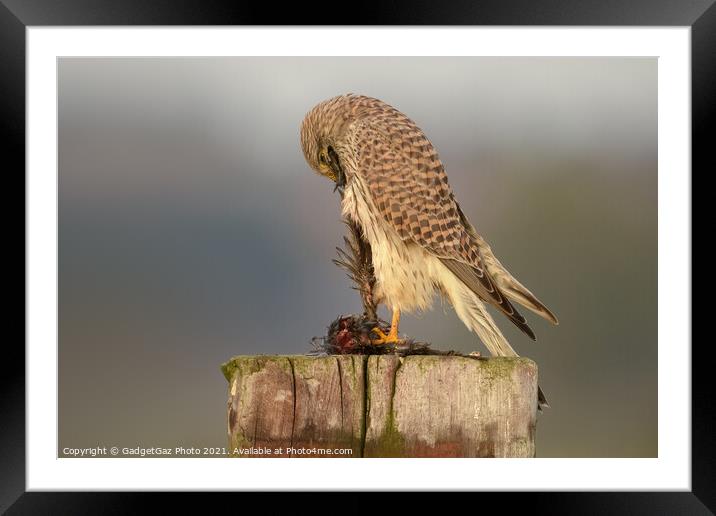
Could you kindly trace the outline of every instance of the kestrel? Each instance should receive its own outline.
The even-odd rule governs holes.
[[[434,147],[419,127],[403,113],[376,98],[347,94],[318,103],[305,117],[301,126],[301,144],[306,161],[313,170],[331,179],[342,192],[341,207],[343,216],[360,227],[363,237],[371,244],[377,299],[392,310],[392,322],[388,335],[376,328],[376,344],[397,342],[400,313],[428,309],[437,290],[451,303],[462,322],[478,335],[493,356],[518,356],[486,310],[486,303],[493,305],[530,338],[535,339],[533,332],[511,301],[516,302],[554,324],[559,324],[555,315],[504,268],[487,243],[468,220],[455,199],[444,168]]]

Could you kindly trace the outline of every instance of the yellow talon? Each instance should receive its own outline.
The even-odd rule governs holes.
[[[372,344],[394,344],[400,341],[398,334],[398,328],[400,317],[400,311],[394,308],[393,313],[391,327],[389,333],[385,334],[379,327],[373,328],[372,332],[378,335],[378,339],[372,340]]]
[[[386,334],[378,327],[372,329],[372,332],[378,335],[380,337],[377,339],[371,340],[371,344],[390,344],[398,342],[400,340],[397,335],[397,331],[395,334],[392,331],[388,334]]]

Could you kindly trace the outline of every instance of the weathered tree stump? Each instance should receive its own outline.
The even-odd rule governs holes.
[[[537,365],[528,358],[477,358],[458,356],[335,355],[331,356],[236,356],[221,367],[229,383],[228,418],[229,447],[234,456],[300,457],[534,457],[537,404]]]

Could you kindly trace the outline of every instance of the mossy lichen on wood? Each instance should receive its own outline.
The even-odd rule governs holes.
[[[245,446],[257,443],[292,446],[333,446],[351,448],[354,457],[465,456],[534,456],[534,430],[536,422],[536,397],[537,371],[534,362],[525,358],[479,358],[452,356],[341,355],[337,356],[263,356],[237,356],[221,366],[222,372],[229,382],[229,437],[231,445]]]

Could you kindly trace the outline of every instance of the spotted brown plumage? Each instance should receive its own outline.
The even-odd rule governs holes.
[[[470,235],[460,218],[460,209],[448,183],[447,175],[434,147],[412,120],[389,106],[376,114],[372,112],[352,125],[346,132],[346,138],[353,143],[358,160],[358,169],[367,183],[375,204],[386,221],[394,227],[401,239],[415,242],[441,259],[446,266],[482,298],[497,307],[518,327],[534,340],[535,336],[523,317],[502,294],[485,271],[477,243]]]
[[[460,319],[479,336],[494,355],[511,356],[516,354],[497,327],[484,306],[484,301],[496,307],[533,340],[534,334],[523,316],[516,310],[511,301],[517,302],[555,324],[557,318],[507,271],[495,257],[490,247],[469,222],[460,208],[449,184],[445,169],[432,143],[412,120],[393,107],[375,98],[355,95],[343,95],[320,103],[307,114],[301,126],[301,143],[305,158],[314,170],[334,180],[342,192],[342,214],[361,228],[364,237],[371,245],[379,299],[395,311],[390,335],[380,337],[387,342],[397,339],[397,324],[401,310],[413,311],[428,308],[436,290],[445,295],[455,308]]]

